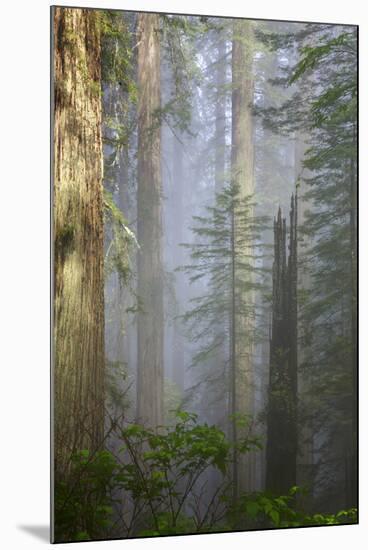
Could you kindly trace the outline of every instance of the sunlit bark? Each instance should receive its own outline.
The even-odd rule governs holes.
[[[55,465],[57,474],[67,471],[70,454],[77,449],[97,450],[103,438],[104,410],[104,308],[103,239],[102,160],[100,78],[100,35],[97,12],[79,9],[55,8],[54,15],[54,203],[53,217],[54,237],[54,373]]]

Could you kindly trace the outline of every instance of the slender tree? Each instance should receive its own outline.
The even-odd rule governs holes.
[[[224,409],[231,420],[231,436],[235,444],[231,476],[234,500],[239,490],[239,466],[240,458],[239,447],[249,433],[249,414],[237,407],[238,357],[236,352],[238,340],[247,342],[255,339],[255,324],[250,328],[243,322],[244,318],[255,317],[253,297],[256,291],[264,290],[263,269],[253,264],[252,258],[262,259],[262,252],[258,240],[266,221],[264,217],[255,217],[253,213],[253,205],[250,197],[241,198],[238,186],[232,184],[225,187],[223,191],[217,195],[215,206],[206,208],[206,215],[194,217],[192,230],[198,238],[197,242],[186,245],[190,250],[191,264],[185,265],[182,269],[190,274],[190,283],[205,282],[205,292],[191,300],[192,306],[185,316],[190,325],[194,342],[201,344],[193,359],[192,366],[201,365],[201,375],[197,377],[194,389],[199,395],[204,391],[209,406]],[[252,245],[253,257],[245,256],[241,251]],[[224,393],[224,382],[229,390]],[[237,222],[235,232],[234,218]]]
[[[137,212],[138,223],[137,230],[138,239],[141,249],[138,256],[138,294],[141,304],[138,316],[138,367],[137,390],[137,416],[139,420],[154,427],[162,423],[163,415],[163,290],[161,196],[161,132],[158,114],[161,102],[160,91],[160,63],[159,16],[154,14],[139,14],[137,27],[138,61],[138,183]]]
[[[81,9],[55,8],[54,13],[54,204],[53,217],[54,239],[54,372],[55,472],[62,475],[68,470],[70,456],[73,451],[81,449],[97,450],[102,441],[104,428],[104,293],[103,270],[103,223],[100,70],[100,35],[99,12]]]
[[[297,244],[298,266],[298,294],[300,298],[297,305],[298,309],[298,452],[296,485],[309,488],[308,492],[298,495],[298,502],[305,510],[312,509],[313,499],[315,447],[313,422],[309,414],[309,393],[313,385],[313,379],[300,366],[306,359],[304,343],[310,329],[307,323],[299,323],[303,313],[304,297],[310,292],[311,284],[311,278],[305,258],[312,245],[311,239],[305,235],[300,235]],[[298,226],[303,227],[306,221],[306,217],[312,205],[304,196],[308,188],[306,178],[311,175],[303,165],[306,152],[308,148],[307,142],[308,138],[306,132],[296,131],[294,137],[294,177],[298,190]]]
[[[180,143],[177,137],[173,135],[173,182],[175,190],[173,190],[175,209],[174,213],[173,236],[175,240],[176,248],[176,265],[183,265],[183,249],[180,245],[183,241],[184,219],[184,192],[185,188],[184,175],[184,152],[182,143]],[[173,366],[174,380],[181,391],[184,391],[185,385],[185,374],[184,349],[182,319],[180,317],[183,311],[179,310],[173,321],[173,352],[172,356]],[[185,283],[183,273],[179,272],[176,278],[177,303],[181,304],[182,299],[185,287]],[[185,139],[183,135],[181,139]]]

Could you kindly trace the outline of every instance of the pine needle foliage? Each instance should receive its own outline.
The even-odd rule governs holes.
[[[310,118],[311,143],[303,165],[310,173],[305,179],[308,188],[303,198],[311,205],[305,216],[305,222],[301,231],[305,239],[311,243],[304,256],[311,278],[308,298],[302,313],[302,321],[304,326],[306,358],[302,367],[314,382],[311,387],[311,397],[317,406],[319,413],[313,420],[315,428],[319,431],[321,442],[319,484],[330,492],[336,490],[332,479],[326,479],[325,473],[332,463],[345,481],[346,505],[356,505],[356,429],[356,264],[357,112],[356,30],[352,28],[333,37],[324,43],[303,48],[301,59],[296,67],[292,80],[296,81],[309,73],[318,84],[311,85]],[[343,442],[343,447],[337,450],[334,444],[336,440]],[[352,478],[345,472],[352,472]],[[312,337],[310,327],[314,328]]]
[[[296,33],[283,36],[263,35],[262,39],[275,51],[297,51],[297,55],[274,84],[290,88],[293,93],[281,106],[258,111],[267,127],[276,132],[292,136],[297,132],[309,136],[301,174],[296,186],[302,188],[300,196],[304,209],[304,219],[299,231],[301,248],[299,269],[306,274],[307,285],[300,289],[300,343],[303,359],[299,367],[300,372],[308,383],[301,398],[300,419],[310,426],[314,434],[315,460],[315,485],[324,499],[340,499],[342,505],[355,506],[356,431],[356,238],[357,176],[357,28],[352,26],[304,25]],[[345,486],[345,501],[341,500],[343,493],[335,484],[338,477]]]
[[[251,196],[241,197],[239,185],[229,184],[216,195],[214,206],[208,206],[202,216],[194,216],[192,230],[195,238],[193,244],[182,244],[189,250],[191,263],[178,268],[188,274],[190,283],[199,287],[200,293],[190,300],[190,307],[184,316],[194,345],[196,350],[192,358],[192,368],[202,364],[201,375],[197,379],[198,383],[192,388],[198,390],[198,385],[204,384],[215,402],[227,394],[226,388],[229,388],[231,364],[231,343],[233,339],[244,339],[248,342],[255,340],[259,334],[256,321],[257,315],[253,298],[254,293],[264,291],[267,274],[261,262],[265,252],[260,240],[260,235],[267,225],[268,218],[254,215],[254,202]],[[251,330],[245,332],[243,318],[252,318]]]

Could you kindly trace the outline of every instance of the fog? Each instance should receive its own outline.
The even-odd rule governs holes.
[[[250,369],[247,392],[251,394],[251,406],[245,411],[251,432],[262,442],[257,452],[250,452],[247,491],[262,491],[266,489],[267,422],[270,396],[270,343],[272,338],[275,273],[274,223],[279,211],[286,220],[286,256],[289,252],[290,212],[292,196],[298,195],[298,271],[297,280],[298,302],[298,411],[297,416],[298,444],[295,484],[308,487],[309,495],[303,498],[306,509],[314,510],[320,504],[326,512],[345,506],[349,498],[335,487],[350,475],[346,461],[350,446],[348,432],[337,428],[334,417],[334,407],[344,407],[344,397],[331,405],[328,387],[321,381],[326,393],[316,398],[314,381],[325,360],[321,351],[319,367],[311,358],[310,340],[320,324],[338,314],[334,305],[311,317],[319,276],[316,272],[325,260],[316,259],[314,247],[320,244],[321,233],[328,234],[333,224],[335,193],[329,210],[328,203],[319,205],[310,190],[327,171],[339,186],[338,164],[315,168],[307,161],[309,148],[318,146],[318,135],[304,110],[327,85],[319,68],[290,83],[290,73],[300,60],[303,46],[336,36],[350,28],[275,22],[253,22],[252,60],[247,59],[249,74],[244,82],[251,88],[251,103],[242,102],[249,115],[247,132],[251,137],[251,149],[244,150],[245,164],[251,164],[252,215],[263,222],[251,246],[251,321],[248,328]],[[160,248],[163,302],[162,352],[163,392],[163,423],[170,426],[175,420],[175,409],[198,414],[198,422],[218,426],[229,439],[233,439],[231,383],[231,320],[226,310],[220,316],[221,304],[204,305],[202,314],[192,311],[217,289],[209,266],[217,260],[200,258],[199,247],[211,246],[211,234],[195,230],[213,213],[217,198],[233,183],[234,87],[231,26],[228,20],[207,18],[205,32],[199,27],[190,34],[166,27],[161,45],[160,86],[161,109],[159,113],[161,194],[160,199]],[[137,256],[146,254],[145,245],[137,239],[129,248],[129,275],[126,280],[114,267],[111,224],[105,226],[105,266],[113,265],[105,280],[105,349],[109,375],[113,377],[121,395],[109,396],[112,411],[123,412],[126,423],[137,420],[138,334],[137,316],[146,308],[137,291]],[[127,227],[137,237],[137,160],[138,152],[137,105],[121,92],[121,84],[106,84],[103,96],[105,136],[117,140],[121,121],[130,121],[131,130],[127,142],[117,148],[107,142],[104,147],[105,186],[124,215]],[[319,226],[313,234],[307,230],[311,213],[322,214],[327,211],[325,227]],[[284,39],[274,50],[259,33]],[[206,473],[210,490],[216,488],[217,473]],[[134,50],[135,16],[127,14]],[[149,311],[153,325],[160,322],[160,313]],[[196,279],[194,264],[205,266],[200,277]],[[341,281],[340,292],[348,299],[349,291]],[[198,26],[198,18],[188,17],[189,25]],[[137,59],[133,56],[132,73],[135,78]],[[333,339],[337,328],[333,327],[327,337]],[[119,110],[119,101],[124,104],[124,116]],[[331,254],[328,263],[340,262]],[[350,368],[348,358],[341,372]],[[321,287],[327,299],[329,288]],[[179,35],[179,45],[173,45]]]

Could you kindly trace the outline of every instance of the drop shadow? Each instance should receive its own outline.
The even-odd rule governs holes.
[[[17,527],[18,529],[28,533],[38,539],[45,543],[50,543],[50,527],[47,525],[18,525]]]

